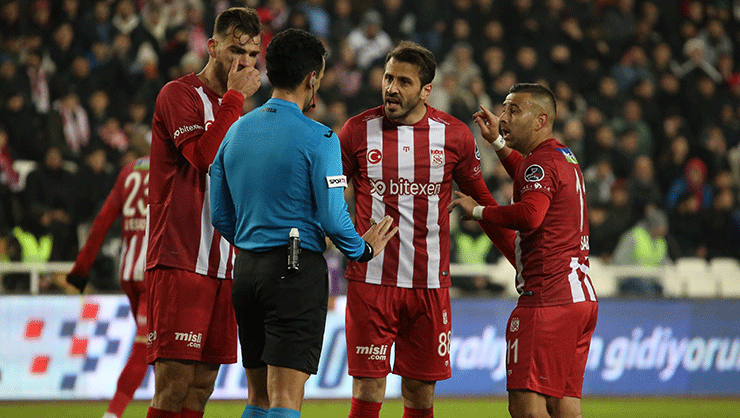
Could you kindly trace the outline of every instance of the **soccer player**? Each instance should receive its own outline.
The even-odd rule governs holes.
[[[146,279],[149,285],[148,338],[148,361],[155,364],[155,391],[147,417],[200,417],[212,392],[220,363],[235,363],[237,346],[236,321],[231,303],[233,247],[213,229],[210,220],[207,171],[227,130],[241,116],[244,99],[256,92],[260,84],[258,71],[254,66],[260,50],[260,21],[256,11],[248,8],[229,8],[216,18],[213,37],[208,40],[209,61],[200,73],[187,75],[165,85],[158,96],[153,119],[150,178],[148,243]]]
[[[365,262],[381,252],[398,228],[391,229],[391,217],[386,217],[361,238],[353,227],[344,198],[346,180],[342,174],[340,147],[336,135],[327,127],[306,117],[303,113],[311,108],[325,70],[325,48],[316,36],[297,29],[289,29],[274,35],[265,54],[267,75],[274,89],[270,100],[235,123],[225,138],[211,168],[212,218],[214,226],[239,249],[234,268],[233,302],[238,322],[243,362],[247,375],[249,400],[242,417],[299,418],[305,383],[309,375],[317,373],[327,312],[328,294],[328,269],[322,254],[326,248],[325,236],[329,237],[348,258]],[[289,265],[289,232],[298,229],[301,249],[297,266]]]
[[[402,42],[387,55],[382,85],[383,105],[364,112],[347,121],[340,132],[344,174],[354,182],[357,230],[363,232],[377,220],[390,215],[399,227],[398,237],[391,239],[383,255],[365,264],[350,262],[345,276],[349,279],[347,295],[346,328],[349,374],[353,376],[353,392],[350,417],[378,417],[385,391],[386,376],[390,371],[390,347],[395,343],[395,361],[392,372],[402,376],[402,394],[404,401],[404,417],[432,417],[435,383],[451,376],[449,352],[451,330],[449,258],[450,234],[447,207],[452,197],[452,179],[464,191],[492,206],[496,205],[482,178],[479,157],[473,135],[464,123],[447,114],[426,105],[425,101],[431,92],[436,65],[433,53],[415,43]],[[497,238],[494,242],[509,260],[513,260],[513,232],[483,224],[484,229]]]
[[[121,285],[130,302],[130,308],[137,325],[136,333],[129,358],[118,379],[116,392],[103,418],[120,418],[135,392],[140,385],[147,371],[146,326],[147,287],[144,281],[144,270],[146,251],[145,234],[149,172],[149,157],[145,156],[128,163],[121,171],[112,190],[94,221],[86,242],[78,255],[74,266],[67,277],[67,281],[82,292],[88,281],[88,275],[106,235],[114,221],[120,214],[122,218],[122,244],[120,260],[120,275]]]
[[[487,204],[480,205],[471,197],[458,192],[459,197],[451,203],[450,210],[459,205],[469,217],[517,230],[516,249],[516,287],[520,296],[507,324],[507,389],[509,393],[509,410],[512,417],[548,417],[573,418],[581,416],[581,392],[590,343],[597,319],[598,303],[589,274],[589,232],[583,176],[573,153],[564,145],[553,138],[552,129],[556,114],[556,101],[551,91],[540,84],[515,84],[505,99],[500,120],[484,107],[473,116],[485,139],[492,144],[507,171],[514,181],[514,204],[504,207],[493,207]]]

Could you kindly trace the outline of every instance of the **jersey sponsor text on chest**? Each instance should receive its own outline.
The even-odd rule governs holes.
[[[387,182],[381,179],[370,181],[371,189],[371,194],[374,193],[382,196],[386,194],[393,195],[413,195],[428,196],[437,195],[440,193],[441,183],[436,183],[432,182],[428,183],[419,183],[410,181],[404,178],[400,178],[397,180],[392,179]]]

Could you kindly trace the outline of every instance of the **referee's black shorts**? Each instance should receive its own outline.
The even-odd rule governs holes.
[[[243,363],[246,369],[260,368],[270,365],[295,369],[310,374],[317,374],[327,314],[328,296],[328,272],[326,262],[322,254],[304,249],[300,253],[298,271],[287,271],[287,246],[265,252],[239,251],[234,262],[232,299],[237,320]]]

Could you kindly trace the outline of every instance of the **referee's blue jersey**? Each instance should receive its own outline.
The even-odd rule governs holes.
[[[360,259],[365,249],[365,242],[356,231],[348,213],[343,193],[347,183],[342,171],[340,144],[337,135],[327,127],[305,116],[296,104],[288,101],[272,98],[264,105],[241,117],[228,131],[210,168],[211,221],[222,236],[238,248],[254,251],[264,251],[288,244],[290,228],[299,228],[302,248],[319,252],[326,250],[325,233],[339,250],[352,260]]]

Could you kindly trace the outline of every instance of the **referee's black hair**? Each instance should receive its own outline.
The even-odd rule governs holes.
[[[226,37],[232,34],[238,41],[244,34],[248,35],[250,39],[260,35],[262,28],[259,16],[254,9],[245,7],[232,7],[221,12],[217,17],[214,26],[214,33],[222,37]]]
[[[557,113],[556,100],[554,95],[550,89],[540,84],[534,83],[516,83],[509,89],[509,93],[528,93],[538,99],[545,99],[552,108],[554,113],[553,118]]]
[[[267,76],[273,87],[291,90],[295,90],[307,75],[313,71],[320,73],[323,67],[326,50],[323,44],[317,36],[300,29],[290,28],[279,33],[274,36],[267,47],[265,56]]]
[[[422,87],[431,83],[435,76],[436,68],[436,61],[433,53],[419,44],[409,41],[402,41],[399,45],[387,54],[386,59],[386,64],[392,57],[398,61],[412,64],[419,68],[419,76]]]

